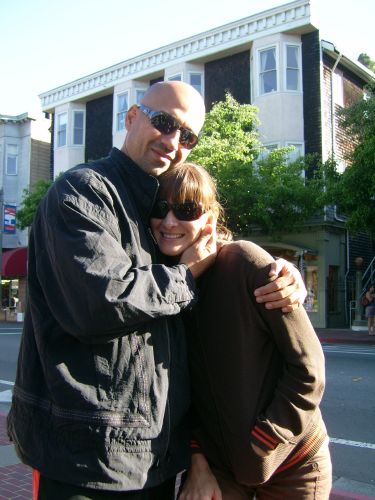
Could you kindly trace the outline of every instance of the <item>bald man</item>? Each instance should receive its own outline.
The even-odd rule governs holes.
[[[30,234],[28,278],[28,301],[11,409],[8,418],[8,430],[21,460],[34,469],[34,496],[36,500],[123,499],[167,500],[174,497],[174,476],[189,464],[189,428],[187,418],[190,399],[184,332],[179,313],[194,304],[197,298],[195,279],[212,263],[216,252],[215,235],[208,232],[182,255],[180,264],[172,267],[163,264],[151,237],[148,220],[158,189],[157,176],[167,169],[184,161],[198,140],[198,135],[204,121],[205,110],[202,98],[192,87],[181,82],[163,82],[150,87],[139,106],[131,106],[126,117],[127,134],[121,151],[114,147],[107,158],[72,168],[57,179],[39,206]],[[278,306],[291,304],[285,298]]]

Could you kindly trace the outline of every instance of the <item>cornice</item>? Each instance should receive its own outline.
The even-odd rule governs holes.
[[[245,45],[254,40],[268,35],[301,27],[310,24],[310,0],[298,0],[228,24],[194,36],[176,42],[133,58],[43,93],[39,95],[43,111],[50,111],[58,105],[68,102],[83,99],[90,95],[103,92],[117,84],[128,80],[141,78],[148,74],[156,73],[171,65],[187,61],[191,62],[206,57],[211,54],[224,51],[237,46]]]

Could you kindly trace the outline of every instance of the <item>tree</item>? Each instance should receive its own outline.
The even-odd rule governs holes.
[[[21,208],[17,212],[17,227],[20,229],[24,229],[32,224],[38,205],[52,183],[52,181],[42,180],[38,180],[34,186],[31,190],[27,189],[24,190],[24,195],[21,204]]]
[[[369,232],[375,238],[375,114],[375,82],[365,88],[365,98],[358,101],[341,111],[342,124],[354,146],[352,152],[348,157],[350,164],[341,176],[329,188],[330,199],[339,206],[340,210],[348,216],[348,228],[355,232],[362,231]]]
[[[365,53],[361,53],[358,57],[358,61],[360,62],[369,69],[374,72],[375,72],[375,61],[374,61]]]
[[[226,210],[226,222],[235,234],[249,234],[254,226],[261,227],[264,232],[274,234],[297,229],[312,215],[324,206],[322,184],[324,178],[321,174],[321,169],[314,167],[315,174],[309,180],[303,176],[306,164],[303,159],[293,163],[288,162],[291,148],[281,148],[272,151],[262,160],[262,147],[257,130],[258,122],[257,108],[247,104],[241,105],[228,93],[223,101],[215,104],[207,116],[201,139],[191,155],[192,160],[205,166],[216,179],[220,198]],[[308,158],[309,164],[316,159]]]

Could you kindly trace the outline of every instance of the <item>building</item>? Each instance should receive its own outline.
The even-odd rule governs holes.
[[[52,114],[53,169],[55,175],[80,162],[94,159],[106,155],[112,146],[121,147],[125,135],[124,120],[128,107],[139,102],[147,88],[155,82],[165,80],[181,80],[192,84],[204,97],[207,109],[215,102],[223,99],[227,90],[241,103],[252,103],[259,108],[261,138],[266,148],[294,145],[296,154],[318,153],[324,160],[334,153],[341,167],[345,169],[345,154],[347,146],[336,112],[338,107],[346,105],[362,94],[363,87],[374,76],[364,66],[345,57],[332,43],[320,39],[319,26],[314,25],[309,0],[297,0],[292,2],[231,23],[154,50],[64,85],[40,95],[43,110]],[[368,264],[373,256],[372,243],[365,234],[362,242],[355,240],[346,232],[343,219],[334,209],[327,210],[324,220],[314,220],[304,233],[284,235],[282,241],[274,242],[258,235],[253,238],[276,255],[283,255],[298,263],[305,273],[309,291],[308,310],[313,323],[316,327],[341,326],[348,323],[347,304],[352,292],[351,275],[354,259],[360,254]]]
[[[50,143],[40,140],[38,131],[34,126],[36,121],[26,113],[18,116],[0,115],[0,202],[2,218],[2,231],[0,232],[2,253],[1,257],[1,301],[3,309],[17,310],[21,314],[24,310],[26,291],[27,256],[28,230],[21,230],[16,227],[17,215],[17,210],[21,203],[25,190],[33,186],[38,179],[50,179],[51,150]]]

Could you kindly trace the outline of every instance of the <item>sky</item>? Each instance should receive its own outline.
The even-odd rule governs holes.
[[[191,0],[187,2],[172,0],[17,0],[0,0],[0,114],[15,115],[28,112],[30,116],[38,117],[41,113],[39,94],[146,52],[180,40],[286,3],[280,0]],[[311,0],[311,7],[320,29],[322,38],[331,42],[348,57],[355,60],[362,51],[375,60],[375,37],[374,32],[375,0]]]

